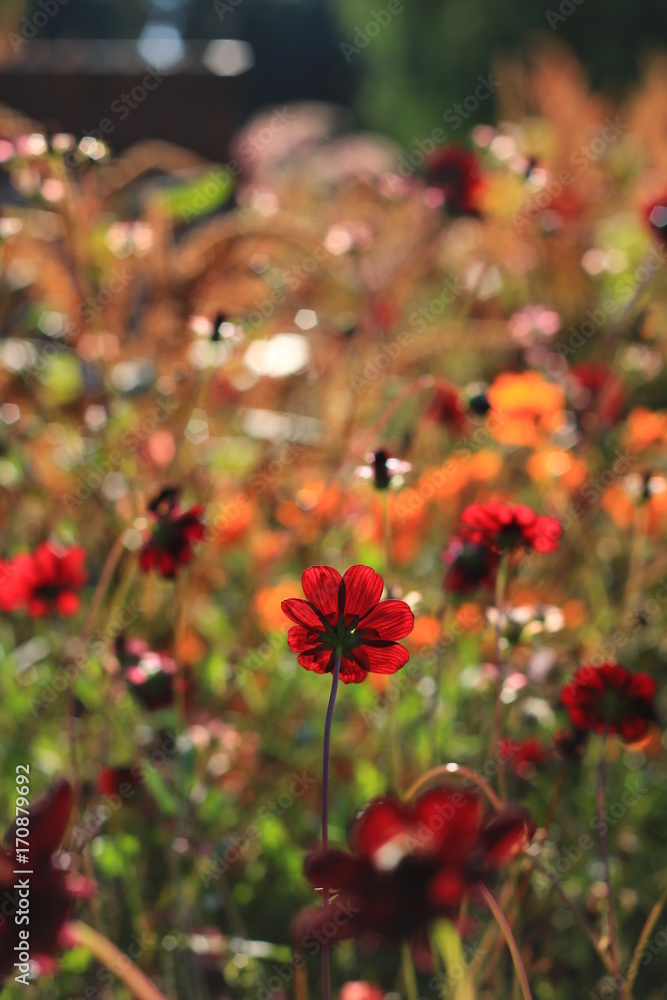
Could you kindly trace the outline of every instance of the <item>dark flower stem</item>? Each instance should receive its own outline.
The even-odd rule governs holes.
[[[336,654],[331,690],[325,723],[323,750],[322,807],[322,815],[321,838],[323,851],[328,850],[329,800],[329,777],[331,728],[341,665],[341,651]],[[328,941],[322,947],[323,1000],[330,1000],[330,954]],[[323,905],[326,909],[329,904],[329,886],[323,886]]]
[[[609,951],[615,972],[619,972],[620,966],[614,904],[611,885],[610,868],[605,816],[606,782],[606,753],[608,730],[606,728],[602,738],[602,744],[598,768],[597,809],[598,828],[601,860],[604,868],[604,873],[607,895],[607,917],[609,936]],[[621,1000],[626,993],[622,988],[620,995]]]
[[[495,600],[497,613],[496,630],[496,664],[497,672],[492,743],[489,752],[489,760],[495,760],[502,735],[502,718],[503,704],[501,698],[504,680],[505,668],[502,655],[501,644],[505,622],[505,608],[508,571],[507,555],[503,555],[497,571]],[[498,785],[501,799],[506,800],[505,768],[503,759],[498,759]]]

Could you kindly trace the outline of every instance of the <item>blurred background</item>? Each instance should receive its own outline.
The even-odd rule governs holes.
[[[529,0],[4,0],[0,6],[0,101],[51,127],[77,133],[93,132],[105,118],[114,126],[105,138],[116,151],[144,136],[170,140],[213,158],[225,157],[233,130],[259,107],[303,100],[329,101],[351,109],[355,125],[376,130],[407,145],[442,122],[447,110],[454,129],[494,119],[494,98],[472,103],[460,118],[453,109],[501,62],[528,60],[538,35],[568,43],[583,64],[593,88],[617,100],[640,77],[645,63],[667,44],[667,6],[660,0],[549,0],[545,5]],[[120,96],[139,86],[149,67],[168,77],[140,107],[114,105]]]

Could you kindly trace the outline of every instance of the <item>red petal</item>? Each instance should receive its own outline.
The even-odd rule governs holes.
[[[78,595],[71,591],[70,591],[59,594],[56,602],[58,610],[65,615],[73,615],[79,610],[81,603]]]
[[[330,651],[319,648],[306,650],[300,653],[297,658],[300,665],[309,670],[322,674],[326,673],[331,661],[332,655]],[[294,628],[301,628],[299,625]]]
[[[409,661],[409,654],[407,649],[397,643],[384,647],[376,647],[366,643],[354,650],[354,656],[365,668],[371,672],[383,674],[394,674]]]
[[[351,833],[350,838],[351,847],[355,853],[370,859],[390,841],[399,836],[404,836],[408,834],[410,829],[410,816],[406,807],[399,802],[388,799],[379,799],[368,806],[360,816]]]
[[[304,867],[304,872],[306,877],[316,889],[327,888],[337,890],[353,890],[359,887],[359,874],[360,862],[349,854],[338,850],[331,850],[324,852],[319,852],[307,858]]]
[[[308,627],[321,628],[322,622],[310,606],[307,601],[297,598],[293,598],[282,601],[281,607],[285,615],[291,620],[301,625]]]
[[[521,852],[529,843],[535,830],[535,825],[527,812],[517,807],[511,807],[496,815],[488,822],[482,834],[482,839],[486,852],[487,863],[493,868],[498,867],[506,863]]]
[[[414,616],[408,605],[404,602],[399,600],[386,600],[379,604],[367,614],[360,624],[360,628],[371,628],[375,630],[381,639],[394,640],[402,639],[412,631],[414,626]]]
[[[384,584],[381,576],[368,566],[358,564],[348,568],[343,577],[346,597],[345,602],[345,614],[362,617],[372,610],[380,599]]]
[[[329,566],[315,566],[307,569],[302,576],[302,586],[307,600],[321,610],[323,614],[337,616],[339,612],[338,601],[339,589],[342,578],[337,570]]]
[[[368,669],[353,660],[343,657],[341,661],[340,678],[343,683],[362,683],[368,676]]]
[[[645,673],[639,673],[631,676],[626,688],[628,695],[648,701],[652,701],[656,694],[658,689],[656,681],[649,675]]]

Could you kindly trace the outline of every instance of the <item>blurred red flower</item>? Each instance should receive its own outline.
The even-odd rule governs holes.
[[[341,989],[339,996],[339,1000],[382,1000],[385,996],[385,991],[379,986],[372,983],[361,981],[351,981],[344,984]]]
[[[549,751],[537,737],[529,737],[521,741],[516,741],[511,738],[501,739],[498,744],[499,756],[502,761],[508,764],[511,769],[521,778],[530,778],[535,772],[535,767],[545,764],[549,758]]]
[[[455,536],[443,554],[443,560],[447,566],[444,582],[445,589],[451,593],[468,594],[480,587],[493,587],[500,558],[499,554],[486,545],[471,541]]]
[[[57,612],[64,615],[73,615],[79,610],[81,603],[78,592],[87,580],[85,567],[86,553],[81,547],[61,548],[50,542],[39,544],[34,553],[23,553],[15,557],[7,567],[0,588],[3,593],[0,605],[6,609],[22,608],[34,618]]]
[[[434,151],[429,157],[426,163],[426,178],[427,184],[440,190],[444,198],[445,206],[451,215],[479,215],[479,201],[483,186],[483,181],[478,157],[472,152],[454,143],[450,143]]]
[[[166,488],[151,501],[148,507],[156,522],[151,534],[142,547],[139,558],[139,564],[142,571],[147,572],[154,569],[166,578],[173,579],[179,566],[188,564],[192,557],[194,543],[202,540],[205,535],[205,526],[202,521],[205,506],[198,504],[186,511],[182,511],[178,503],[179,490],[172,488]]]
[[[491,501],[484,505],[478,504],[471,505],[464,510],[461,516],[460,534],[468,540],[489,546],[495,551],[500,553],[522,547],[542,553],[549,553],[556,550],[562,533],[562,527],[556,518],[536,514],[533,510],[523,505],[511,505],[498,501]]]
[[[141,770],[135,766],[131,767],[104,767],[99,773],[96,784],[99,794],[109,796],[120,795],[124,798],[132,795],[134,791],[141,783]]]
[[[642,737],[655,717],[654,702],[657,686],[655,680],[646,673],[633,673],[613,662],[607,662],[597,666],[582,666],[562,691],[561,700],[569,715],[572,724],[578,729],[619,735],[626,740],[632,741]]]
[[[328,565],[308,568],[301,577],[306,600],[294,598],[283,601],[281,607],[286,616],[297,624],[288,631],[288,644],[298,655],[298,662],[305,668],[322,674],[333,671],[337,653],[341,653],[340,679],[347,683],[361,683],[369,673],[392,674],[405,665],[409,657],[408,650],[396,641],[408,635],[414,627],[414,616],[408,605],[401,600],[380,600],[383,588],[383,578],[368,566],[356,565],[349,568],[342,578],[338,571]]]
[[[60,932],[68,917],[73,896],[90,895],[93,883],[53,864],[53,856],[59,847],[68,825],[73,802],[71,786],[64,780],[59,780],[46,795],[32,804],[29,809],[29,864],[23,864],[15,854],[16,839],[16,825],[9,829],[6,840],[11,846],[8,853],[0,848],[0,890],[10,906],[0,927],[0,980],[5,978],[13,969],[13,963],[18,960],[16,949],[20,942],[19,931],[26,926],[30,933],[30,956],[44,971],[53,965],[50,957],[57,948]],[[16,884],[21,877],[13,872],[20,869],[33,872],[29,875],[30,903],[30,925],[19,924],[13,919],[19,905]]]
[[[369,805],[352,828],[350,839],[352,855],[339,850],[320,851],[306,860],[305,875],[315,888],[327,887],[339,893],[329,906],[306,911],[297,930],[317,932],[326,925],[328,938],[331,927],[337,927],[333,941],[354,938],[369,932],[391,940],[413,935],[439,916],[456,920],[464,897],[495,871],[521,852],[529,843],[535,828],[527,812],[511,805],[493,816],[485,815],[478,795],[445,787],[427,792],[411,806],[391,799],[379,799]]]
[[[187,678],[178,677],[177,665],[174,659],[165,654],[151,649],[148,643],[143,640],[121,636],[115,642],[115,653],[124,671],[125,678],[132,692],[139,702],[150,711],[173,705],[176,685],[182,683],[186,702],[190,692]]]
[[[459,392],[454,388],[444,383],[437,384],[431,400],[425,412],[426,418],[446,428],[454,433],[460,433],[465,427],[468,421],[464,405]]]

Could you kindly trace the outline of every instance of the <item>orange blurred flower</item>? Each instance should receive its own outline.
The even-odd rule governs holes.
[[[501,418],[491,428],[497,440],[503,443],[530,447],[538,444],[542,436],[555,430],[562,424],[565,399],[563,390],[537,373],[529,371],[521,373],[501,373],[488,390],[488,398],[494,412]]]

